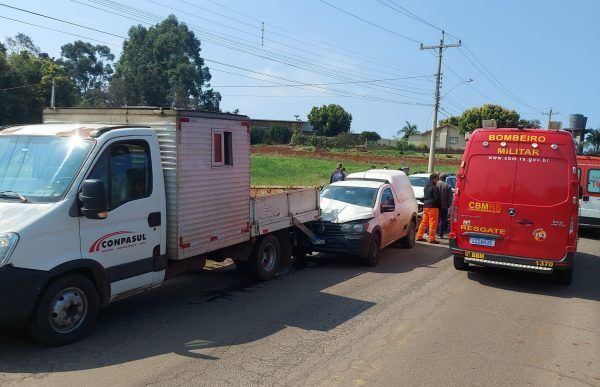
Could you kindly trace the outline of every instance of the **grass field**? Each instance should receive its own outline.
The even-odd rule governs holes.
[[[318,186],[329,183],[330,174],[335,167],[336,163],[328,160],[299,158],[300,157],[289,157],[253,154],[251,157],[251,184],[262,186]],[[347,173],[357,172],[367,170],[373,165],[378,168],[386,166],[391,169],[396,169],[404,164],[391,165],[359,163],[355,162],[344,162],[343,158],[339,161],[343,162]],[[412,172],[427,170],[426,160],[421,164],[408,164]],[[457,168],[453,166],[441,166],[438,170],[442,172],[456,172]]]

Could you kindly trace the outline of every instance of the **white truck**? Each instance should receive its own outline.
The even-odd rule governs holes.
[[[100,308],[115,300],[159,286],[165,280],[187,271],[200,269],[207,258],[217,260],[233,258],[239,266],[263,280],[271,279],[280,266],[288,261],[299,239],[305,244],[307,239],[299,230],[312,234],[303,224],[319,217],[319,189],[305,189],[252,198],[250,192],[250,128],[246,116],[167,109],[144,108],[90,109],[61,108],[44,110],[44,124],[5,128],[0,133],[0,327],[26,326],[38,341],[52,345],[62,345],[78,340],[89,333]]]

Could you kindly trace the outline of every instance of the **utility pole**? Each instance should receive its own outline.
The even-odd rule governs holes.
[[[438,63],[436,77],[436,88],[434,100],[434,109],[433,126],[431,132],[430,150],[429,154],[428,169],[428,173],[433,173],[435,152],[435,137],[437,126],[438,114],[440,98],[440,90],[441,68],[443,52],[444,48],[461,47],[461,41],[459,40],[458,44],[444,44],[445,35],[443,30],[442,35],[439,45],[433,46],[425,46],[421,44],[420,50],[431,49],[438,49]]]
[[[553,112],[553,108],[551,107],[549,111],[550,112],[542,112],[543,115],[547,115],[549,116],[548,121],[548,125],[547,127],[549,130],[551,121],[553,115],[557,115],[561,113],[557,112]]]
[[[50,105],[51,109],[55,109],[55,95],[56,81],[54,77],[52,80],[51,98]]]

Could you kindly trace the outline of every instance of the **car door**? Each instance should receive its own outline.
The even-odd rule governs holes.
[[[382,190],[380,197],[380,202],[382,237],[381,245],[384,246],[398,239],[399,231],[399,220],[397,217],[397,211],[383,212],[381,207],[384,205],[389,205],[396,206],[396,202],[391,188],[388,186]]]
[[[153,256],[160,255],[161,225],[160,198],[158,191],[153,189],[153,179],[150,147],[145,139],[133,139],[129,140],[115,140],[106,144],[86,179],[98,179],[104,182],[110,209],[105,219],[91,219],[80,217],[81,252],[83,257],[97,261],[107,270],[111,283],[112,296],[134,289],[151,285],[153,280]]]

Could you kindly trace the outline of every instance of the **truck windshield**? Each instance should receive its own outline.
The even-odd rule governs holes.
[[[75,137],[29,136],[19,135],[11,136],[0,136],[0,194],[0,200],[16,200],[36,202],[54,202],[61,199],[91,148],[93,142]]]
[[[336,186],[327,186],[321,193],[321,197],[328,199],[335,200],[359,206],[373,208],[375,204],[376,197],[378,189],[374,188],[360,187]]]

